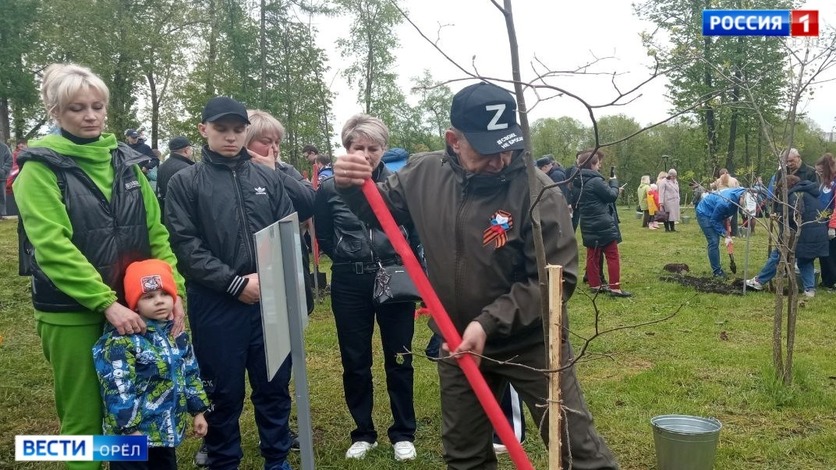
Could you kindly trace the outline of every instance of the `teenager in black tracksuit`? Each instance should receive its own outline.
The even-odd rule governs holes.
[[[252,387],[252,401],[266,470],[285,470],[290,468],[285,460],[291,444],[288,425],[291,403],[289,394],[290,362],[289,357],[271,381],[267,381],[253,234],[292,213],[294,209],[278,172],[252,162],[243,146],[248,122],[245,106],[229,98],[219,97],[210,100],[203,112],[203,123],[198,127],[209,145],[203,147],[202,161],[175,174],[170,181],[166,198],[166,222],[171,234],[171,244],[179,261],[178,265],[187,279],[188,312],[194,340],[195,351],[212,408],[206,415],[210,430],[205,438],[210,469],[237,469],[242,457],[239,421],[245,395],[245,371]],[[311,207],[297,207],[300,218],[311,217]]]

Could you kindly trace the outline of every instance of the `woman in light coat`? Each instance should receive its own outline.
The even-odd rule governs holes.
[[[661,184],[659,184],[659,192],[660,210],[667,212],[668,214],[667,222],[664,223],[666,232],[675,232],[675,224],[680,218],[680,193],[676,169],[670,169],[667,174],[667,177],[661,180]]]

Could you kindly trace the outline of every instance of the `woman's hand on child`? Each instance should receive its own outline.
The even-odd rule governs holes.
[[[142,318],[135,312],[115,301],[104,311],[107,321],[117,329],[118,333],[122,335],[139,333],[144,334],[146,330],[146,325]]]
[[[169,320],[173,320],[172,335],[175,338],[181,334],[185,331],[185,313],[182,302],[182,298],[179,296],[177,296],[172,310],[171,317]]]
[[[208,429],[208,424],[205,418],[204,413],[200,413],[194,416],[193,425],[194,434],[198,437],[205,437],[207,433]]]

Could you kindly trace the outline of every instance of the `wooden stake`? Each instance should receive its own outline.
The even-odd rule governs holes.
[[[547,265],[547,269],[549,281],[549,342],[548,346],[549,362],[548,369],[557,370],[561,365],[561,346],[563,325],[562,320],[563,307],[562,296],[562,283],[563,267],[558,265]],[[549,397],[548,401],[549,409],[549,468],[555,470],[562,469],[561,460],[561,442],[562,416],[560,392],[560,374],[555,372],[550,374],[549,381]]]

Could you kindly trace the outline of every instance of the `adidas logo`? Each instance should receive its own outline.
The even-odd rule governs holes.
[[[267,195],[266,188],[262,187],[255,187],[255,194],[258,195]]]

